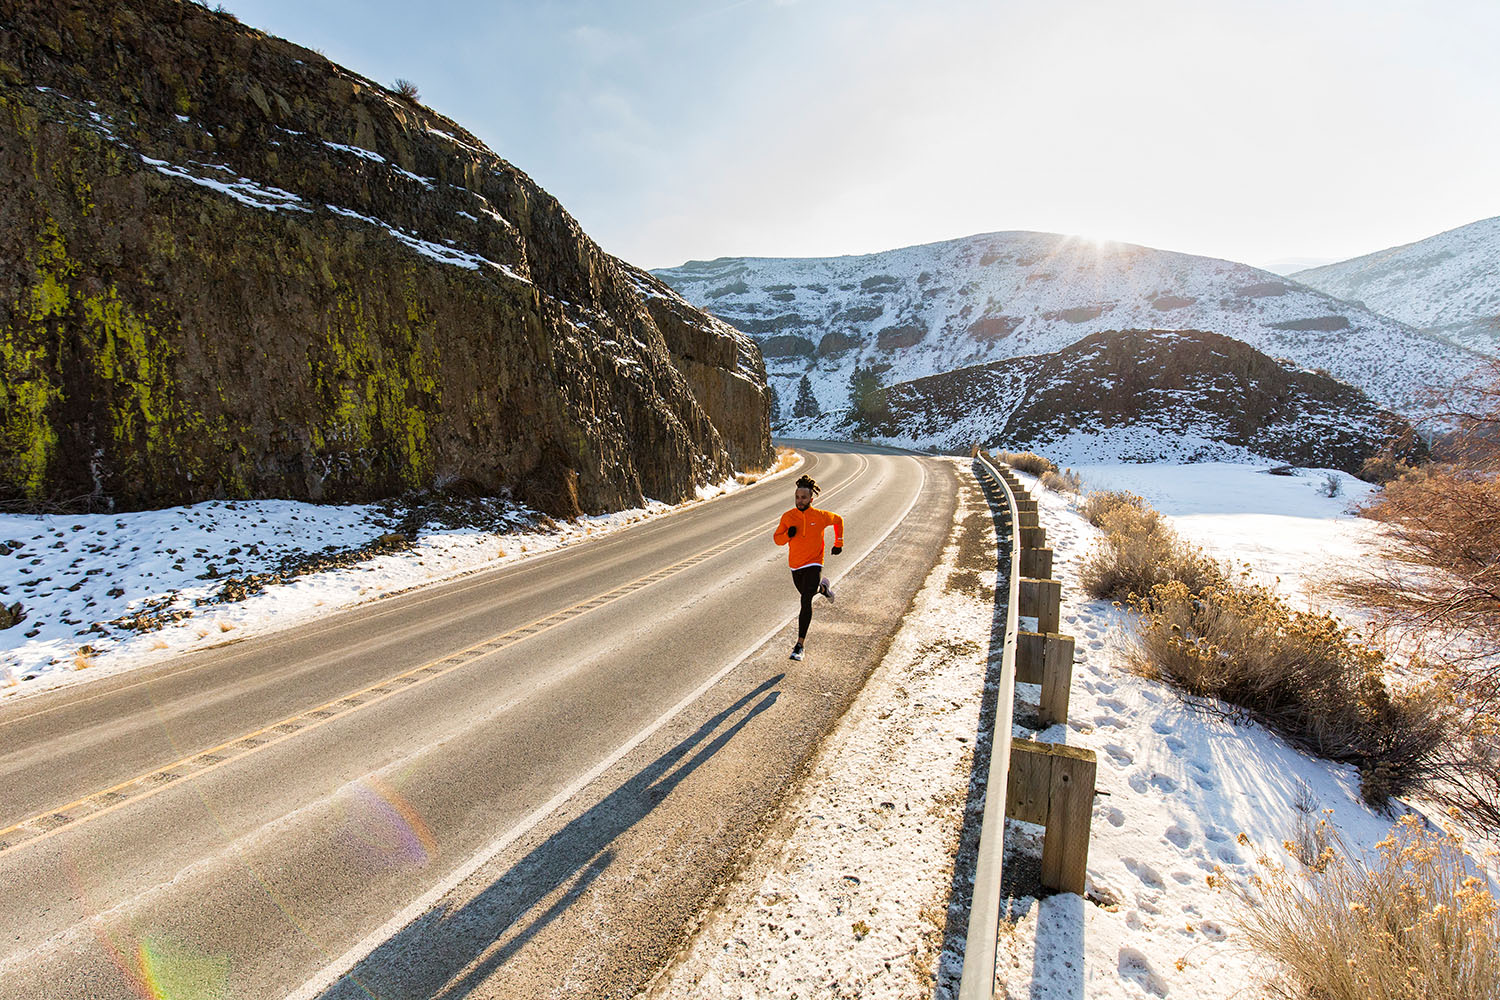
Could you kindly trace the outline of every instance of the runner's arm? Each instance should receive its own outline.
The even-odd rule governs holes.
[[[791,536],[788,534],[789,520],[788,514],[783,514],[780,522],[773,536],[775,544],[779,546],[788,544]]]

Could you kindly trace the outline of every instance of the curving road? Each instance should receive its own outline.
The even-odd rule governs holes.
[[[650,984],[717,897],[877,661],[952,528],[955,488],[952,466],[876,447],[806,443],[806,469],[825,486],[818,504],[843,513],[848,527],[844,555],[829,560],[840,600],[817,608],[806,662],[788,662],[796,604],[784,557],[769,536],[792,491],[786,477],[577,546],[331,616],[316,624],[27,700],[0,710],[0,997],[424,997],[631,996]]]

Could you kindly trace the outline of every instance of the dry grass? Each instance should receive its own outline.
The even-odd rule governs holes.
[[[1131,665],[1141,675],[1164,681],[1185,692],[1238,707],[1294,745],[1323,758],[1355,764],[1360,770],[1363,795],[1373,806],[1430,782],[1438,753],[1451,736],[1451,709],[1434,685],[1392,693],[1384,681],[1384,655],[1351,640],[1349,632],[1330,615],[1296,611],[1266,588],[1225,582],[1195,590],[1176,580],[1157,586],[1133,603],[1142,616]]]
[[[1081,493],[1083,481],[1080,474],[1070,469],[1060,471],[1052,471],[1044,472],[1040,478],[1040,482],[1043,487],[1056,491],[1077,494]]]
[[[1096,527],[1101,526],[1104,515],[1120,507],[1133,507],[1139,509],[1149,509],[1142,497],[1128,492],[1120,491],[1092,491],[1084,496],[1078,508],[1079,514]]]
[[[234,623],[226,621],[222,621],[218,623],[218,628],[221,633],[226,633],[235,629],[237,627]]]
[[[743,485],[750,485],[756,483],[762,478],[775,474],[789,468],[796,463],[798,456],[795,449],[785,446],[777,446],[775,458],[772,464],[763,470],[736,473],[736,480]]]
[[[1210,876],[1210,883],[1229,888],[1240,898],[1243,941],[1251,953],[1273,959],[1278,971],[1266,985],[1270,996],[1293,1000],[1495,1000],[1500,997],[1500,930],[1496,902],[1482,879],[1472,874],[1474,866],[1457,834],[1425,831],[1419,817],[1405,816],[1369,858],[1352,857],[1336,834],[1325,830],[1328,846],[1313,866],[1282,866],[1260,858],[1265,874],[1252,877],[1250,888],[1233,887],[1221,875]]]
[[[1058,468],[1055,463],[1044,457],[1031,452],[1014,453],[1005,451],[1001,451],[994,454],[996,460],[1013,468],[1039,477],[1048,472],[1057,472]]]
[[[1220,583],[1226,578],[1223,569],[1201,550],[1182,541],[1155,510],[1136,497],[1126,494],[1111,506],[1093,501],[1100,494],[1092,494],[1085,500],[1086,516],[1104,531],[1104,536],[1087,557],[1081,571],[1081,581],[1087,593],[1095,597],[1122,600],[1147,594],[1156,586],[1170,582],[1182,582],[1193,592]]]

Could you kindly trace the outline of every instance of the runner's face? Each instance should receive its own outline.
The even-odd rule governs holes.
[[[795,504],[798,510],[806,510],[810,505],[812,497],[812,490],[805,488],[800,488],[795,490]]]

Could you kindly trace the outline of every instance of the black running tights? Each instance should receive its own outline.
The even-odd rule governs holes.
[[[799,643],[805,638],[812,619],[812,601],[820,589],[822,565],[812,565],[793,570],[792,577],[801,599],[798,638]]]

